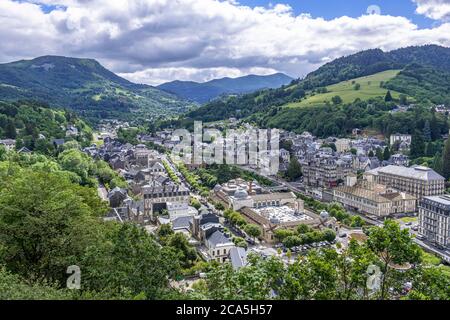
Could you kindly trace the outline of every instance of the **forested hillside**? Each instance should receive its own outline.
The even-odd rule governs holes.
[[[74,140],[83,146],[89,145],[92,139],[92,129],[71,110],[53,109],[47,105],[36,102],[28,101],[8,102],[0,101],[0,139],[16,139],[16,149],[25,147],[32,151],[35,150],[46,154],[50,154],[54,152],[56,148],[54,144],[54,139],[63,139],[66,141]],[[72,136],[67,136],[67,130],[71,127],[75,127],[79,134]]]
[[[201,120],[206,122],[226,119],[231,117],[252,119],[259,123],[297,131],[306,129],[320,136],[328,134],[347,135],[352,127],[371,128],[380,129],[376,118],[383,114],[384,118],[396,105],[411,103],[429,108],[433,104],[450,104],[450,49],[438,46],[407,47],[386,53],[380,50],[369,50],[335,60],[310,73],[306,78],[295,81],[290,85],[275,89],[267,90],[211,102],[200,108],[187,113],[182,119],[183,123],[194,120]],[[358,107],[362,100],[370,111],[363,117],[348,112],[344,118],[342,112],[353,107]],[[340,119],[346,119],[346,125],[341,125]],[[317,115],[321,120],[316,120]]]
[[[92,120],[113,117],[123,119],[145,119],[163,114],[168,115],[188,111],[189,103],[171,94],[150,86],[135,84],[118,76],[105,68],[95,60],[71,58],[55,56],[44,56],[31,60],[24,60],[0,65],[0,99],[14,101],[21,99],[27,99],[41,101],[54,106],[60,106],[70,108]]]

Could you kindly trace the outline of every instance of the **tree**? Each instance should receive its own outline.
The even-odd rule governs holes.
[[[341,97],[339,96],[334,96],[333,98],[332,96],[332,101],[334,105],[337,105],[342,104],[343,101]]]
[[[438,173],[442,175],[443,173],[443,158],[440,152],[437,152],[434,157],[433,160],[432,168]]]
[[[410,150],[410,154],[412,158],[418,158],[424,155],[425,149],[425,144],[423,136],[421,132],[417,130],[416,130],[413,136],[412,135],[412,140]]]
[[[372,158],[373,157],[376,155],[374,154],[373,150],[370,150],[368,154],[368,157]]]
[[[14,122],[11,118],[8,118],[7,121],[4,134],[8,139],[14,139],[17,137],[16,128]]]
[[[97,237],[101,232],[98,217],[105,214],[108,209],[98,196],[95,190],[83,187],[73,183],[61,172],[51,173],[28,169],[21,169],[0,182],[0,245],[2,249],[1,258],[8,269],[33,281],[44,277],[50,281],[64,281],[67,266],[74,264],[82,255],[86,247],[96,241]]]
[[[391,153],[389,147],[385,147],[383,154],[383,159],[387,161],[391,158]]]
[[[442,170],[443,176],[447,179],[449,179],[450,177],[450,139],[447,139],[445,143],[442,162],[443,169]]]
[[[376,151],[376,157],[381,161],[383,161],[384,155],[383,157],[383,152],[381,148],[377,148]]]
[[[179,254],[175,248],[167,247],[160,247],[144,228],[131,223],[125,223],[118,226],[108,233],[105,240],[87,249],[80,266],[83,271],[83,290],[104,291],[117,295],[130,294],[134,296],[141,295],[147,299],[161,299],[168,290],[169,279],[173,278],[180,273]]]
[[[291,247],[297,246],[302,244],[302,239],[299,237],[295,235],[291,235],[293,236],[288,236],[283,240],[283,244],[288,248],[293,248]]]
[[[356,91],[360,90],[361,86],[359,83],[356,83],[354,86],[354,90]]]
[[[432,140],[434,141],[440,138],[440,131],[435,111],[432,112],[432,117],[430,122],[431,136]]]
[[[389,102],[393,101],[393,99],[390,91],[387,91],[385,98],[385,102]]]
[[[293,156],[289,164],[288,169],[286,174],[289,179],[289,180],[294,181],[301,177],[302,175],[302,169],[300,164],[297,158]]]
[[[413,264],[421,261],[421,252],[419,247],[413,241],[407,229],[401,230],[399,224],[391,220],[385,220],[383,227],[374,227],[369,230],[368,235],[367,246],[380,260],[382,264],[381,270],[383,274],[381,281],[381,299],[385,299],[387,296],[388,285],[390,278],[389,276],[394,273],[392,269],[393,264],[399,265],[403,265],[407,263]]]
[[[432,139],[432,133],[430,125],[430,123],[427,119],[426,121],[423,130],[423,136],[426,142],[430,142]]]
[[[399,97],[399,101],[400,105],[408,105],[408,99],[406,95],[402,94]]]
[[[193,197],[191,197],[190,201],[190,205],[196,209],[199,210],[201,208],[201,204],[199,200]]]
[[[274,232],[274,236],[278,241],[283,242],[285,238],[295,235],[295,233],[293,230],[287,229],[276,229]]]
[[[300,234],[307,234],[305,233],[311,232],[311,227],[307,226],[309,225],[303,224],[299,224],[301,225],[298,225],[297,229],[297,233]]]
[[[188,240],[183,233],[176,233],[171,235],[168,241],[167,246],[174,248],[179,256],[179,260],[184,268],[188,268],[192,266],[197,258],[196,249],[190,245]]]
[[[247,224],[244,228],[245,233],[251,237],[253,238],[257,238],[261,236],[262,232],[260,227],[254,224]]]
[[[325,229],[323,232],[323,239],[327,241],[332,242],[336,239],[336,234],[333,230],[329,229]]]

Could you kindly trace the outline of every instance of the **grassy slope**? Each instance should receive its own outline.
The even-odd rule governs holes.
[[[381,88],[379,83],[386,82],[395,77],[401,70],[389,70],[382,72],[376,74],[342,82],[326,87],[329,92],[321,94],[310,95],[305,99],[300,102],[288,104],[287,107],[293,107],[316,106],[325,104],[327,101],[331,103],[331,98],[337,95],[341,97],[344,103],[350,103],[359,97],[361,100],[365,100],[380,96],[384,97],[387,93],[387,89]],[[398,99],[400,93],[393,91],[391,91],[393,97]],[[354,87],[357,82],[361,85],[360,90],[355,90]]]

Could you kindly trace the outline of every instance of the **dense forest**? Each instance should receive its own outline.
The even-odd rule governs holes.
[[[16,139],[16,149],[25,147],[32,151],[35,150],[45,154],[53,154],[57,148],[54,143],[54,139],[62,139],[68,141],[74,140],[82,146],[88,146],[92,139],[92,129],[76,114],[72,110],[52,109],[47,105],[33,101],[28,101],[8,102],[0,101],[0,139]],[[67,136],[66,132],[69,127],[73,127],[78,130],[78,134],[73,136]]]

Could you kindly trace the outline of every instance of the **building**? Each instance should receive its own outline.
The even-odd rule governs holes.
[[[5,140],[0,140],[0,145],[2,145],[6,148],[5,149],[9,151],[14,149],[16,144],[16,140],[10,139],[3,139]]]
[[[397,143],[404,143],[410,146],[412,141],[412,136],[407,134],[398,134],[398,133],[390,136],[390,145],[392,146],[396,144]]]
[[[142,191],[144,198],[144,208],[146,217],[153,217],[153,213],[162,209],[167,209],[167,203],[189,203],[190,194],[188,189],[180,185],[175,185],[169,184],[162,186],[157,186],[147,185],[142,187]]]
[[[336,151],[340,153],[344,153],[349,151],[351,150],[350,139],[338,139],[335,141]]]
[[[235,246],[231,238],[220,230],[216,230],[211,234],[207,237],[205,244],[208,249],[208,252],[210,260],[215,260],[222,263],[227,261],[230,255],[230,252]]]
[[[393,154],[389,160],[390,163],[397,166],[403,166],[407,167],[409,164],[409,157],[403,154]]]
[[[232,265],[234,270],[237,270],[247,265],[247,251],[245,248],[239,247],[233,247],[235,248],[231,248],[229,255],[229,259]]]
[[[290,152],[288,150],[281,148],[280,151],[280,157],[283,163],[289,163],[290,161]]]
[[[343,182],[346,176],[353,171],[353,159],[340,158],[332,155],[317,154],[312,158],[301,161],[304,182],[308,185],[315,187],[332,188],[337,186],[341,182]]]
[[[356,175],[348,175],[345,186],[338,187],[333,190],[334,194],[334,200],[342,204],[346,207],[362,213],[379,217],[383,217],[398,213],[411,213],[416,211],[416,204],[417,200],[414,196],[388,188],[386,186],[366,181],[357,181]]]
[[[420,199],[426,196],[430,196],[443,194],[445,189],[445,178],[440,175],[433,170],[422,166],[408,167],[389,165],[389,166],[377,168],[373,170],[366,172],[365,175],[368,181],[370,181],[385,185],[410,194]]]
[[[435,196],[425,197],[420,201],[419,210],[419,233],[429,241],[439,247],[450,248],[450,196],[447,195],[443,196]]]
[[[195,216],[189,222],[189,228],[191,233],[194,238],[203,243],[206,248],[206,252],[200,251],[207,260],[215,260],[221,263],[227,261],[230,255],[230,250],[235,247],[235,246],[232,240],[228,235],[224,233],[224,228],[220,223],[218,217],[207,210],[203,210],[200,215]]]

